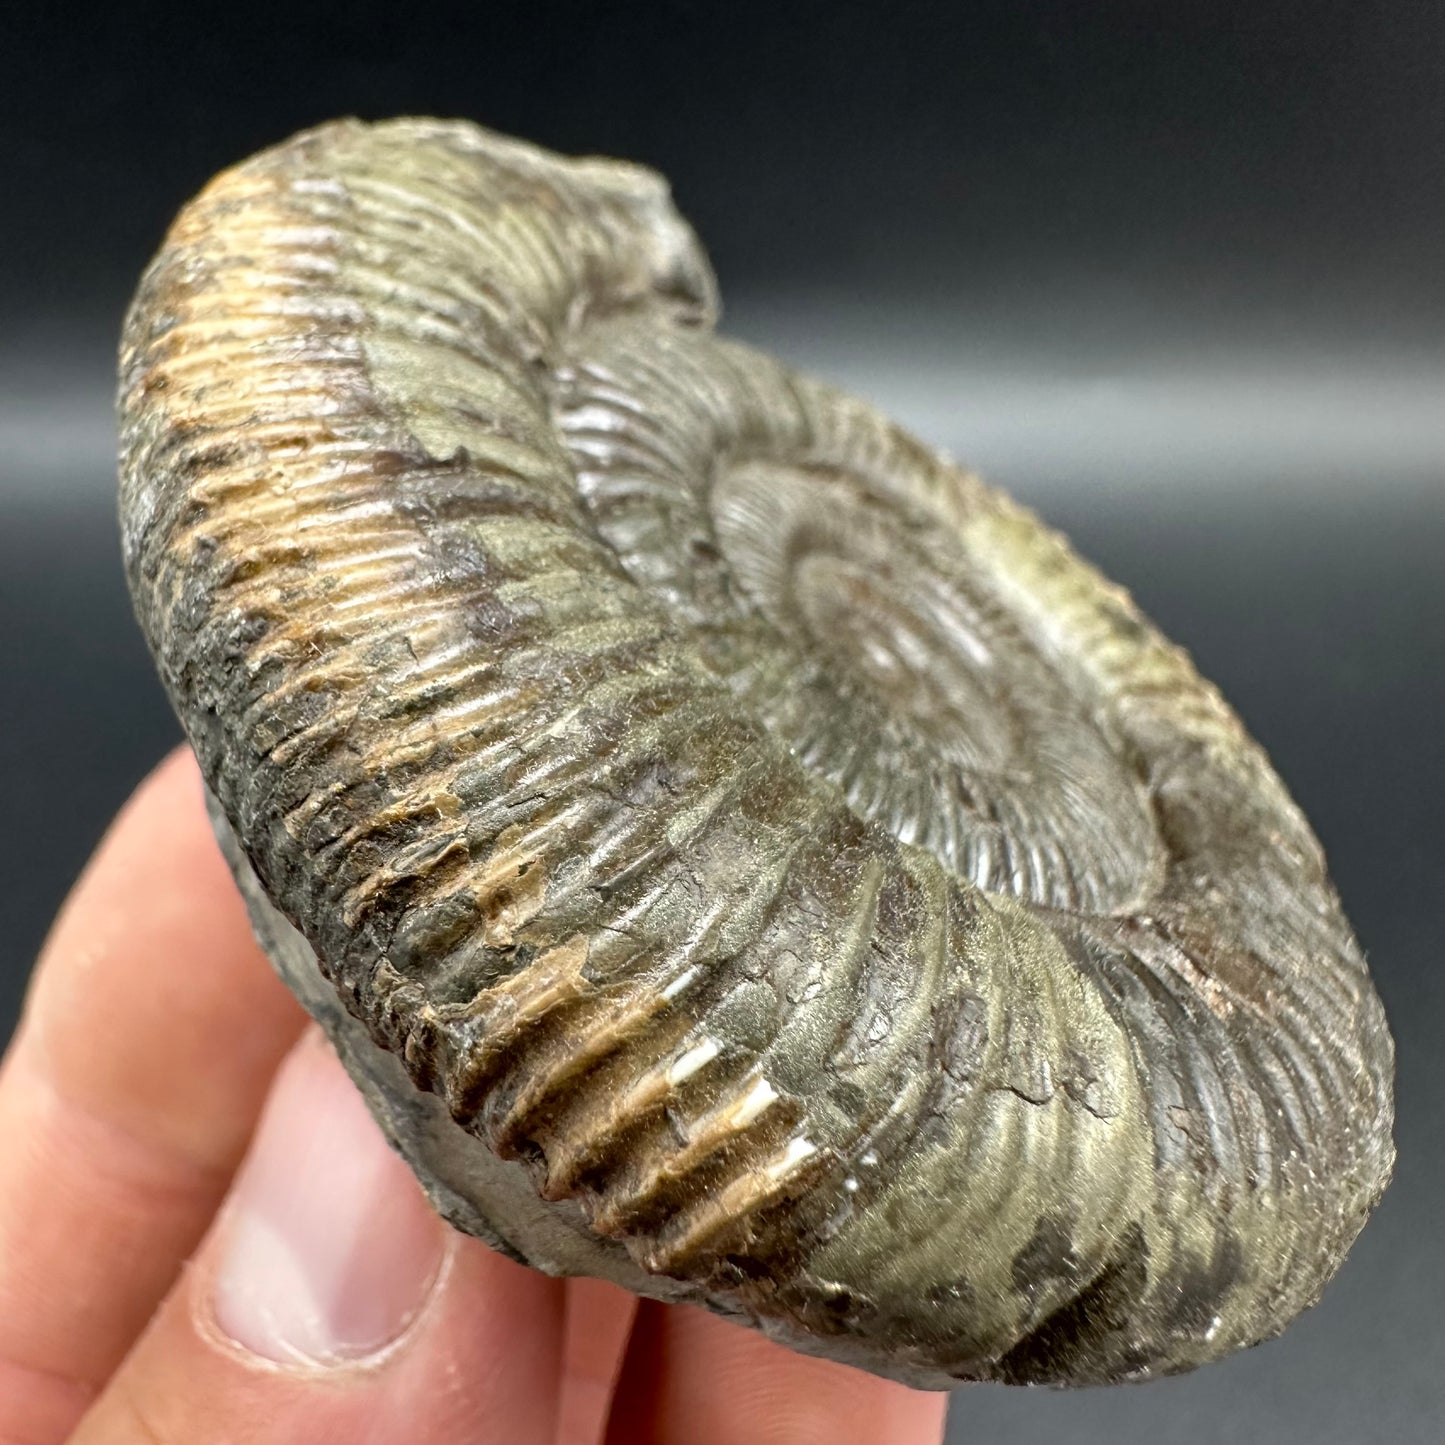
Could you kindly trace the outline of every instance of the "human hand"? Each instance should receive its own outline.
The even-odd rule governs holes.
[[[793,1353],[695,1309],[643,1303],[600,1281],[556,1280],[514,1264],[442,1223],[386,1143],[338,1062],[260,954],[206,821],[195,763],[183,750],[169,757],[128,802],[70,895],[42,952],[21,1024],[0,1071],[0,1445],[172,1445],[478,1441],[531,1442],[834,1442],[838,1445],[918,1445],[941,1438],[945,1399]]]

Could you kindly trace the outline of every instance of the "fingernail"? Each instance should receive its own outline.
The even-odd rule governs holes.
[[[313,1032],[289,1057],[279,1073],[249,1155],[240,1172],[223,1218],[213,1304],[215,1322],[233,1341],[267,1360],[316,1366],[357,1361],[379,1353],[399,1337],[422,1308],[439,1273],[448,1235],[404,1163],[388,1146],[357,1091],[320,1035]]]

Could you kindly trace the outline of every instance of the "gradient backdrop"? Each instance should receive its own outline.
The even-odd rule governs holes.
[[[1279,1340],[1184,1380],[1071,1395],[977,1387],[955,1397],[949,1438],[961,1442],[1438,1442],[1445,1424],[1442,1114],[1442,621],[1445,617],[1445,287],[1445,5],[1429,3],[1060,3],[551,5],[135,4],[10,7],[0,20],[0,790],[0,1040],[8,1032],[46,922],[110,813],[176,733],[129,612],[114,539],[110,393],[114,339],[128,292],[174,209],[216,169],[305,125],[343,113],[464,115],[564,150],[618,153],[662,168],[714,255],[733,332],[871,397],[1057,523],[1217,679],[1266,747],[1320,833],[1398,1033],[1400,1163],[1396,1182],[1325,1301]]]

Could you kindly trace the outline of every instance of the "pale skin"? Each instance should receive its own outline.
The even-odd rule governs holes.
[[[122,810],[64,904],[41,954],[19,1029],[0,1067],[0,1445],[205,1445],[503,1441],[510,1445],[640,1442],[917,1445],[942,1439],[945,1399],[791,1352],[695,1309],[644,1304],[600,1281],[559,1281],[517,1266],[432,1215],[405,1166],[389,1151],[337,1061],[259,952],[206,821],[196,766],[183,749],[162,762]],[[327,1213],[307,1177],[346,1184],[335,1213]],[[294,1235],[317,1243],[321,1264],[283,1247]],[[335,1315],[345,1337],[335,1346],[321,1324]]]

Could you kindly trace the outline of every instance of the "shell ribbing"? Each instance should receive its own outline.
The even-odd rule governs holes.
[[[963,1377],[1097,1381],[1185,1368],[1271,1333],[1317,1296],[1388,1178],[1391,1056],[1379,1006],[1309,830],[1240,724],[1181,654],[1036,520],[854,401],[714,335],[707,263],[654,176],[609,162],[567,162],[461,124],[322,127],[222,175],[181,216],[143,283],[127,324],[122,367],[124,537],[136,607],[206,775],[271,898],[304,933],[349,1010],[491,1150],[529,1162],[543,1198],[579,1204],[590,1228],[712,1303],[870,1366]]]

